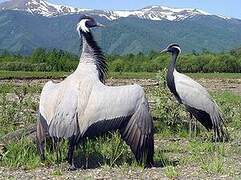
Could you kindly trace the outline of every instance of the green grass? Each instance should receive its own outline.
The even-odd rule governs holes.
[[[39,79],[44,78],[48,79],[55,78],[61,78],[66,77],[71,73],[67,72],[34,72],[18,71],[0,71],[0,79]]]
[[[0,137],[10,132],[18,129],[23,127],[36,121],[36,114],[38,107],[38,102],[33,98],[32,94],[27,94],[30,92],[26,92],[24,88],[23,92],[22,89],[17,89],[15,90],[15,94],[14,96],[10,94],[4,93],[0,93],[0,109],[1,107],[0,116],[0,125],[1,123],[0,130]]]
[[[176,179],[178,177],[178,173],[175,167],[171,166],[167,166],[165,169],[165,175],[170,179]]]
[[[17,94],[18,92],[33,93],[40,93],[42,89],[42,86],[38,84],[29,84],[25,83],[21,84],[12,83],[8,82],[10,83],[5,83],[1,84],[0,89],[0,93],[15,93]]]
[[[91,140],[87,140],[75,153],[75,157],[81,162],[81,166],[85,168],[92,168],[100,166],[107,166],[112,167],[116,166],[123,165],[128,162],[131,164],[135,164],[135,159],[127,145],[122,140],[119,133],[115,133]],[[17,142],[13,142],[5,146],[6,150],[0,157],[0,166],[3,166],[11,168],[18,168],[33,169],[42,166],[42,164],[37,151],[36,146],[31,140],[26,138],[27,137],[23,137]],[[62,155],[58,162],[55,155],[51,149],[51,144],[47,146],[45,166],[53,166],[56,164],[65,162],[65,158],[67,153],[67,142],[62,140],[61,145],[61,153]]]
[[[221,107],[222,111],[225,116],[225,118],[231,128],[229,128],[229,131],[235,131],[239,129],[241,129],[241,125],[240,121],[241,115],[241,96],[235,94],[229,91],[222,91],[220,92],[216,92],[212,93],[212,95],[216,100]]]
[[[20,167],[28,169],[32,169],[40,166],[41,162],[39,157],[37,155],[36,147],[31,141],[24,138],[22,139],[16,143],[12,143],[7,145],[6,147],[7,151],[3,154],[0,160],[0,166],[5,166],[11,168],[20,168]]]
[[[62,170],[61,169],[57,169],[51,174],[54,176],[62,176],[63,174]]]

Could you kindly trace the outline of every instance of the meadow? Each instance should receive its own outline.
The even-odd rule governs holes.
[[[31,137],[27,136],[18,137],[17,141],[3,142],[5,135],[19,129],[24,129],[36,121],[39,97],[43,84],[51,78],[58,82],[69,74],[64,72],[45,73],[41,72],[22,72],[0,71],[0,173],[3,178],[20,177],[30,178],[38,176],[52,178],[84,178],[88,179],[99,178],[154,178],[158,179],[163,178],[199,178],[203,179],[210,178],[241,178],[241,125],[240,121],[241,117],[241,92],[239,88],[241,81],[241,75],[233,73],[194,73],[188,74],[208,88],[214,98],[222,109],[230,136],[230,142],[212,143],[212,133],[207,131],[198,123],[197,135],[190,139],[188,135],[188,128],[189,116],[183,107],[177,104],[173,97],[165,86],[165,70],[158,73],[152,73],[140,72],[136,73],[116,72],[110,72],[107,81],[107,85],[119,85],[137,83],[144,87],[151,105],[151,111],[155,121],[155,167],[151,169],[143,169],[142,165],[137,165],[133,156],[128,147],[120,138],[119,133],[111,133],[103,137],[92,140],[87,140],[86,144],[75,153],[76,160],[77,158],[81,168],[82,169],[75,172],[69,172],[65,160],[65,156],[67,148],[67,142],[62,141],[62,157],[58,163],[55,154],[50,151],[51,145],[47,149],[47,161],[41,162],[36,149],[36,146]],[[214,88],[210,85],[216,83],[218,86]]]

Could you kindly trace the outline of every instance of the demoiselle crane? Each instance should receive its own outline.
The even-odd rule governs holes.
[[[183,74],[179,73],[176,69],[176,63],[179,53],[181,53],[181,47],[177,44],[171,44],[160,53],[168,52],[172,54],[172,58],[168,68],[167,77],[166,75],[167,81],[167,85],[168,87],[179,103],[184,105],[187,111],[197,119],[208,131],[213,129],[214,133],[214,141],[223,141],[228,139],[228,135],[225,129],[224,122],[222,115],[218,106],[209,94],[207,90],[202,86],[198,83],[189,77]]]
[[[82,39],[82,52],[79,64],[76,70],[63,81],[57,84],[50,81],[46,83],[41,93],[39,110],[40,116],[37,125],[37,142],[41,158],[44,159],[44,140],[47,133],[51,137],[56,139],[69,138],[68,161],[73,168],[73,153],[76,145],[81,144],[86,137],[91,138],[99,136],[106,132],[119,130],[121,136],[130,147],[135,156],[136,160],[148,167],[153,165],[154,144],[153,133],[153,121],[149,111],[149,106],[143,88],[138,85],[121,86],[117,87],[106,86],[104,83],[106,78],[107,66],[105,58],[100,48],[94,39],[91,32],[91,28],[102,26],[92,18],[84,15],[80,19],[77,25],[77,30]]]

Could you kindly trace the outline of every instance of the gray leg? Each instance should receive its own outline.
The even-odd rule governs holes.
[[[214,127],[214,135],[215,143],[217,143],[218,138],[218,134],[216,129]]]
[[[190,116],[189,127],[189,139],[192,139],[192,120],[193,122],[192,114],[190,112]]]
[[[85,167],[83,168],[87,169],[88,167],[89,156],[87,150],[86,152],[87,146],[86,145],[88,140],[84,140],[86,141],[83,141],[83,145],[82,146],[85,158]]]
[[[58,164],[59,161],[59,157],[58,148],[58,139],[54,137],[53,139],[52,137],[52,140],[53,150],[56,156],[56,160]]]
[[[56,150],[56,151],[58,155],[58,162],[60,163],[62,159],[62,155],[60,146],[61,144],[61,139],[57,139]]]
[[[197,135],[197,121],[198,120],[194,119],[194,135],[195,139]]]
[[[192,119],[190,119],[189,124],[189,139],[193,138],[192,137]]]
[[[72,171],[77,169],[74,164],[74,155],[73,157],[76,142],[75,141],[75,136],[72,136],[69,140],[68,154],[67,156],[68,162],[70,166],[69,170],[70,170]]]

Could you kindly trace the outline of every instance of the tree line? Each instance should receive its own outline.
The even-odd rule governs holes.
[[[6,51],[1,52],[0,57],[0,70],[15,71],[73,71],[77,66],[79,62],[79,57],[68,52],[61,50],[55,49],[49,50],[38,48],[33,51],[31,55],[27,56],[23,56],[18,54],[13,54]],[[204,51],[200,53],[194,52],[187,54],[180,55],[177,65],[178,70],[185,73],[206,72],[212,73],[213,72],[226,72],[241,73],[241,48],[239,48],[229,51],[231,52],[215,53]],[[142,53],[135,54],[121,55],[107,55],[107,61],[110,71],[117,72],[156,72],[163,69],[167,67],[170,61],[170,55],[166,54],[161,54],[157,52],[151,52],[146,55]]]

